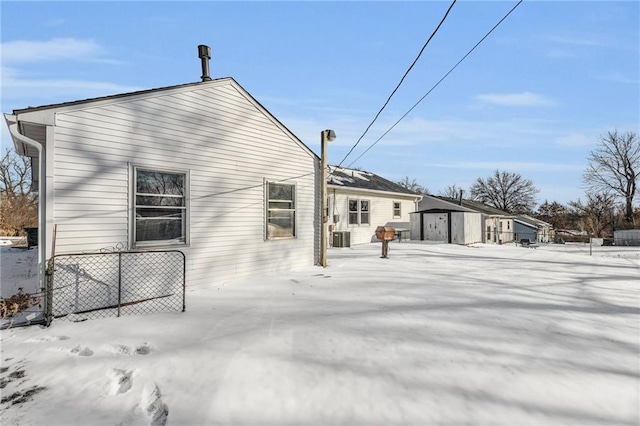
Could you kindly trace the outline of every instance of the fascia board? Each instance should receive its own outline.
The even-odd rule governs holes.
[[[414,200],[418,198],[422,199],[422,196],[417,194],[410,194],[394,192],[367,189],[350,187],[337,185],[333,185],[329,184],[327,187],[332,190],[336,190],[340,192],[351,192],[367,194],[374,194],[383,195],[387,197],[405,198],[410,200]]]

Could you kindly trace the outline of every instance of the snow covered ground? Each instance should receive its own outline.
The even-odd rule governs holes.
[[[17,293],[18,289],[22,288],[23,292],[31,294],[39,293],[37,247],[28,250],[25,248],[16,248],[11,246],[11,240],[0,238],[0,297],[7,298]]]
[[[640,425],[640,250],[635,249],[589,253],[589,245],[552,245],[531,249],[511,245],[470,247],[413,243],[391,243],[390,258],[381,260],[379,243],[331,250],[327,269],[315,267],[286,274],[187,290],[187,312],[75,322],[55,321],[49,329],[35,326],[2,331],[0,424],[109,425],[121,424],[224,425]]]

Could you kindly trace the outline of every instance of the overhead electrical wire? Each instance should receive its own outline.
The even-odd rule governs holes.
[[[350,167],[371,149],[392,130],[410,113],[445,79],[480,45],[521,3],[525,0],[519,0],[517,4],[497,23],[494,26],[491,30],[486,33],[484,37],[459,60],[429,91],[423,96],[403,115],[384,133],[353,161],[346,167]],[[349,153],[354,149],[352,149]]]
[[[338,166],[339,168],[342,164],[358,145],[362,139],[364,137],[383,111],[399,88],[411,70],[417,62],[425,49],[435,35],[443,24],[457,0],[453,0],[440,22],[422,47],[418,55],[406,71],[400,81],[370,123],[354,145],[340,162]]]

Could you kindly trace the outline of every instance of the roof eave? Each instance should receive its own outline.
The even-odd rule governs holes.
[[[346,190],[351,191],[367,193],[401,197],[410,198],[421,200],[423,196],[419,194],[404,193],[388,191],[377,190],[362,188],[341,185],[327,184],[328,189]]]

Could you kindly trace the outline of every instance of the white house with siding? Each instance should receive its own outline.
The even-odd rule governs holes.
[[[422,195],[414,193],[395,183],[370,172],[359,170],[330,166],[327,180],[329,219],[330,242],[335,246],[335,233],[347,233],[349,245],[369,243],[378,241],[375,236],[377,226],[392,226],[403,232],[402,237],[409,239],[410,223],[410,213],[415,212]]]
[[[519,241],[523,239],[528,239],[532,242],[545,243],[549,243],[552,239],[552,225],[543,221],[527,215],[517,215],[514,219],[514,240]]]
[[[205,285],[240,278],[280,272],[314,264],[319,257],[319,158],[231,77],[212,80],[98,98],[16,110],[5,115],[17,152],[33,159],[35,184],[39,187],[40,204],[41,263],[52,255],[55,235],[55,254],[91,252],[118,247],[128,249],[178,249],[186,253],[186,285]]]

